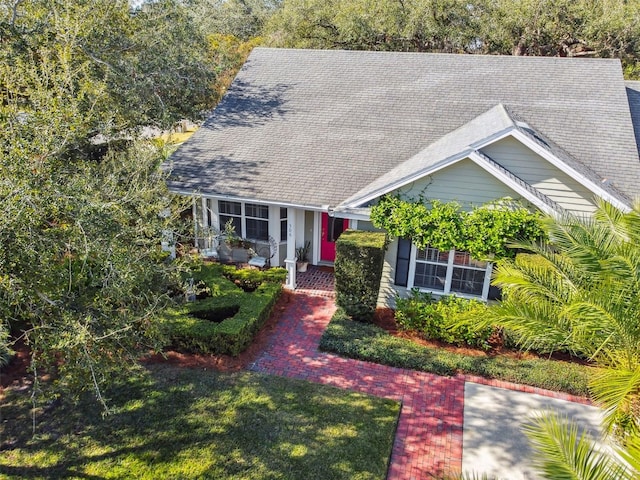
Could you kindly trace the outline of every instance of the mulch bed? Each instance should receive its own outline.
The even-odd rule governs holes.
[[[187,353],[169,350],[162,353],[150,355],[141,360],[143,364],[164,363],[187,368],[197,368],[228,372],[244,370],[257,359],[261,352],[265,349],[274,330],[282,314],[292,300],[295,294],[284,290],[275,306],[271,316],[257,335],[248,349],[236,357],[225,355],[204,355]],[[533,354],[510,350],[506,349],[499,344],[488,351],[470,348],[453,346],[445,343],[422,338],[419,333],[402,331],[397,328],[393,310],[388,308],[379,308],[376,312],[374,323],[396,337],[404,338],[419,344],[435,348],[445,349],[449,351],[467,355],[482,356],[493,356],[500,355],[515,358],[535,358]],[[4,388],[25,386],[31,383],[29,379],[28,370],[30,359],[30,350],[23,342],[18,342],[14,348],[16,355],[9,365],[0,372],[0,394]],[[553,359],[584,363],[578,359],[561,354],[553,354]]]

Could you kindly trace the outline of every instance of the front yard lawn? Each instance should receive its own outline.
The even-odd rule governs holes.
[[[198,478],[225,479],[385,479],[400,407],[398,403],[301,381],[248,373],[224,374],[198,369],[180,369],[164,365],[151,365],[150,371],[109,392],[114,413],[103,419],[94,402],[81,402],[74,406],[62,405],[36,411],[36,435],[32,436],[29,392],[10,391],[2,401],[0,431],[0,477],[11,479],[91,478],[180,479]]]
[[[324,333],[320,342],[320,350],[337,353],[343,356],[398,367],[424,371],[442,375],[451,375],[462,373],[513,382],[576,395],[589,396],[588,383],[593,367],[574,363],[536,358],[528,358],[524,359],[498,355],[466,355],[417,344],[410,340],[393,336],[375,325],[362,323],[352,320],[339,308]]]

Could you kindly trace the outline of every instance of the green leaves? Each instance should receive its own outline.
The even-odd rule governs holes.
[[[546,415],[535,418],[531,424],[525,426],[525,432],[530,441],[533,448],[539,454],[534,456],[534,465],[545,478],[557,480],[603,480],[616,479],[623,480],[637,478],[634,472],[620,461],[620,457],[605,451],[598,450],[593,441],[586,433],[580,433],[576,424],[554,415]]]
[[[420,199],[416,201],[408,201],[392,196],[384,196],[371,210],[371,219],[376,227],[385,229],[390,235],[400,238],[408,238],[420,248],[429,246],[446,251],[452,248],[470,253],[472,257],[480,260],[511,257],[515,254],[510,247],[511,243],[518,239],[534,241],[544,237],[539,214],[531,212],[514,202],[504,200],[487,204],[467,212],[456,202],[443,203],[437,200]]]
[[[636,431],[640,429],[640,409],[637,402],[640,397],[640,383],[637,378],[640,367],[640,257],[639,227],[640,209],[625,213],[600,200],[594,218],[563,217],[544,221],[550,244],[538,243],[520,244],[520,248],[527,248],[533,254],[520,254],[514,259],[502,259],[494,274],[494,284],[503,288],[503,300],[497,308],[491,309],[491,321],[517,332],[521,347],[551,350],[565,349],[587,358],[608,369],[603,374],[595,377],[592,385],[594,398],[608,409],[608,423],[623,431]]]
[[[153,317],[170,301],[169,294],[179,282],[180,263],[166,264],[160,246],[163,230],[178,230],[177,218],[185,203],[169,194],[160,165],[167,152],[151,142],[136,141],[136,130],[147,125],[169,126],[181,118],[197,118],[212,102],[213,71],[204,38],[193,28],[184,4],[169,0],[150,3],[146,9],[133,15],[126,0],[24,0],[0,9],[0,29],[3,47],[0,53],[0,320],[20,325],[34,353],[34,367],[57,374],[57,384],[66,394],[91,389],[99,395],[103,385],[114,375],[123,374],[142,352],[161,344]],[[0,344],[7,345],[2,334]]]
[[[479,1],[443,0],[381,1],[357,0],[287,0],[267,24],[266,30],[270,35],[269,43],[274,46],[304,48],[340,48],[363,50],[501,54],[507,55],[566,56],[590,56],[620,59],[625,67],[625,74],[631,78],[638,77],[640,9],[638,2],[611,0],[596,2],[589,0],[490,0]]]

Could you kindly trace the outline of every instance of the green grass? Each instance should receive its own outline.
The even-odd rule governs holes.
[[[538,358],[532,359],[519,359],[502,356],[472,356],[424,346],[408,340],[392,336],[378,326],[353,321],[339,308],[322,337],[320,344],[320,350],[336,353],[346,357],[358,359],[386,365],[435,373],[441,375],[453,375],[457,373],[471,374],[494,379],[498,379],[577,395],[588,396],[588,382],[594,368],[582,365]]]
[[[0,455],[0,478],[14,479],[87,478],[185,479],[194,478],[229,479],[385,479],[399,411],[399,403],[301,381],[248,373],[223,374],[206,371],[154,365],[150,374],[142,374],[110,392],[114,413],[103,419],[94,402],[80,403],[74,406],[59,406],[44,413],[41,408],[36,416],[37,433],[32,437],[29,393],[11,391],[2,402],[0,429],[0,446],[5,441],[5,449]]]

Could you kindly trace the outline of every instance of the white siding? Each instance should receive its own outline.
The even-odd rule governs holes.
[[[457,201],[466,206],[471,204],[478,205],[504,197],[510,197],[514,199],[520,199],[520,195],[470,160],[464,159],[433,174],[416,181],[400,190],[400,194],[406,198],[417,198],[421,195],[428,199],[437,199],[444,202]]]
[[[495,161],[534,187],[567,210],[578,213],[592,213],[596,207],[593,202],[594,194],[589,190],[542,157],[533,152],[517,140],[511,137],[507,137],[489,146],[482,148],[483,152]]]

